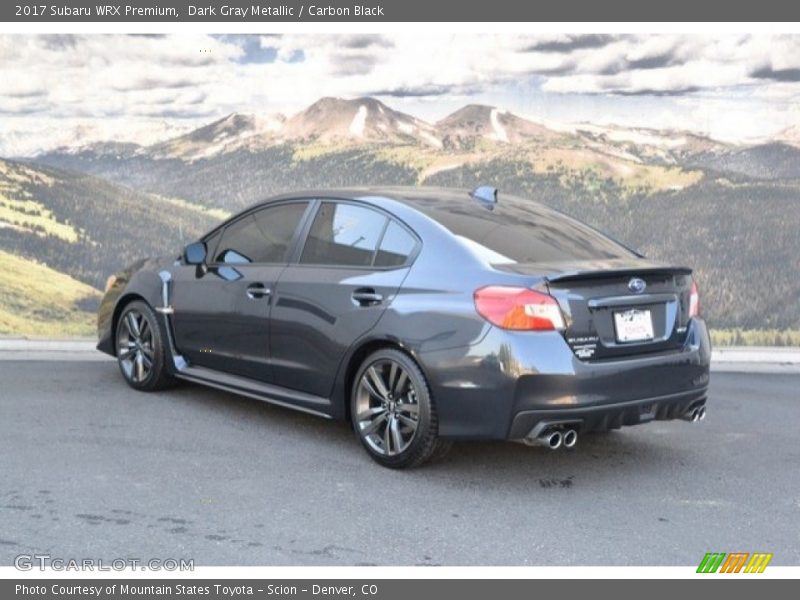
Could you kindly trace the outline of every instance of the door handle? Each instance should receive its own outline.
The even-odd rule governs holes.
[[[357,305],[362,306],[369,306],[379,304],[383,301],[383,296],[371,288],[362,288],[355,290],[352,294],[352,298]]]
[[[251,299],[260,299],[271,295],[271,290],[261,283],[255,283],[248,286],[246,290],[247,296]]]

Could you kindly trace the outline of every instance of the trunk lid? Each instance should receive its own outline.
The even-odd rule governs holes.
[[[664,265],[637,258],[619,259],[495,265],[498,270],[536,277],[547,292],[558,300],[566,321],[565,339],[579,360],[592,361],[630,357],[682,348],[687,332],[692,269]]]

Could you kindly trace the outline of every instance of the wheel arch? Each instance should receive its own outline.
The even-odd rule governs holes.
[[[150,306],[150,304],[145,297],[135,292],[129,292],[120,297],[116,304],[112,315],[110,331],[113,352],[115,357],[117,352],[116,339],[118,322],[121,315],[125,308],[134,301],[141,301]]]
[[[363,340],[354,346],[347,358],[343,362],[338,379],[337,396],[340,402],[340,417],[351,423],[351,416],[350,398],[356,374],[363,361],[371,354],[382,349],[395,349],[407,355],[418,367],[429,382],[429,379],[425,369],[414,352],[398,339],[388,338],[372,338]]]

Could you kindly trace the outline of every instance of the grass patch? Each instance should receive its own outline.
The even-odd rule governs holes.
[[[745,330],[739,329],[712,329],[710,333],[712,345],[721,347],[730,346],[764,346],[783,347],[790,346],[795,347],[800,346],[800,330],[790,329],[786,330],[768,329]]]
[[[57,221],[52,212],[42,204],[31,200],[18,200],[7,197],[0,191],[0,221],[7,223],[17,228],[41,235],[51,235],[71,243],[76,242],[79,238],[79,232],[72,226]]]
[[[312,141],[302,145],[297,145],[293,147],[293,151],[292,158],[294,162],[301,162],[308,161],[328,155],[335,154],[341,151],[353,149],[356,145],[344,142],[336,143],[327,143],[316,141]]]
[[[530,151],[529,159],[536,173],[546,175],[555,173],[561,175],[563,183],[584,185],[590,192],[595,191],[592,186],[593,182],[612,181],[624,192],[633,193],[645,191],[649,194],[661,191],[680,190],[697,184],[703,179],[703,174],[700,170],[686,171],[679,167],[644,164],[620,156],[604,153],[592,148],[548,147],[535,147]]]
[[[93,336],[96,331],[96,311],[92,309],[100,299],[100,292],[92,287],[39,263],[0,251],[0,334],[58,337]]]
[[[408,145],[409,146],[389,146],[383,147],[375,151],[375,155],[376,159],[393,164],[409,168],[415,171],[419,172],[427,168],[438,159],[436,153],[420,147]]]
[[[54,184],[53,178],[40,171],[21,164],[4,161],[0,161],[0,191],[11,186],[18,186],[18,184],[31,184],[51,186]]]

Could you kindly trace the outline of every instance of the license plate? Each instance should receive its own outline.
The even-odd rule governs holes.
[[[630,342],[652,340],[654,336],[652,319],[650,310],[631,309],[614,313],[614,319],[616,334],[617,342]]]

